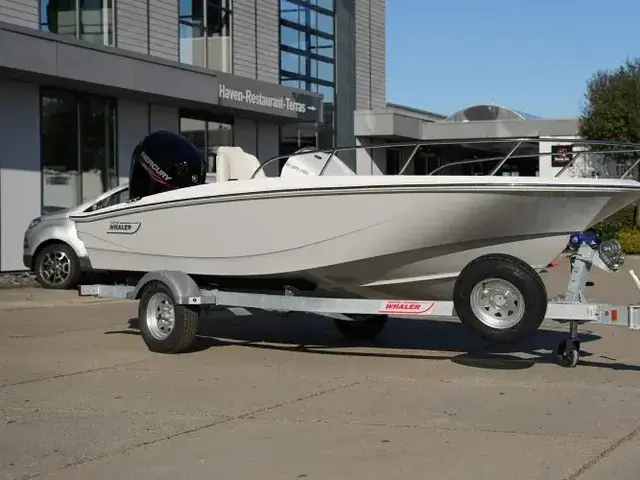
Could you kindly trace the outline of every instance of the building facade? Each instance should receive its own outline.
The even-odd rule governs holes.
[[[76,206],[127,180],[131,154],[135,145],[150,131],[165,129],[180,132],[193,141],[207,156],[210,171],[215,171],[215,148],[222,145],[236,145],[264,160],[308,145],[323,148],[355,144],[354,110],[385,108],[385,0],[0,0],[0,228],[0,271],[22,270],[22,234],[32,219],[46,212]],[[344,159],[355,166],[355,155]]]
[[[501,158],[506,155],[522,140],[522,144],[510,155],[511,159],[501,167],[497,174],[517,176],[537,176],[552,177],[564,170],[565,164],[579,148],[578,123],[577,118],[559,119],[542,118],[502,106],[481,104],[468,107],[449,115],[443,115],[400,105],[389,104],[383,109],[359,110],[355,112],[355,134],[358,144],[366,148],[358,149],[357,174],[397,174],[402,170],[404,174],[424,175],[433,172],[443,175],[480,175],[489,173],[495,165],[486,161],[491,158]],[[591,176],[594,172],[602,174],[595,155],[581,154],[564,174],[574,176]],[[474,159],[484,161],[459,164]],[[558,155],[557,149],[570,150]]]

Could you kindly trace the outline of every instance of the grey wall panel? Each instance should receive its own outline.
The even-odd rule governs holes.
[[[31,28],[39,29],[39,0],[0,0],[0,21]]]
[[[354,130],[354,111],[356,107],[356,99],[353,93],[356,91],[355,50],[355,0],[338,0],[335,2],[336,8],[336,77],[336,100],[335,104],[336,112],[335,126],[336,130],[336,147],[355,145]],[[340,152],[340,158],[351,167],[355,169],[355,152]]]
[[[257,124],[257,141],[258,159],[263,163],[274,157],[279,156],[279,128],[277,124],[271,123],[261,122]],[[278,173],[278,162],[276,161],[265,168],[265,173],[270,176],[276,176]]]
[[[252,78],[257,78],[257,59],[256,36],[256,0],[234,0],[233,4],[232,23],[233,72],[237,75]]]
[[[359,175],[380,175],[386,173],[386,156],[385,149],[379,148],[359,148],[356,153],[356,173]],[[385,140],[378,140],[359,138],[356,141],[358,146],[366,147],[371,146],[385,144]]]
[[[170,0],[149,0],[150,11],[149,14],[149,54],[170,60],[179,60],[178,18],[178,2]]]
[[[356,86],[355,93],[357,109],[371,109],[370,94],[371,89],[370,78],[370,31],[369,24],[370,0],[355,0],[355,64]]]
[[[117,46],[124,49],[144,54],[149,52],[148,37],[149,33],[148,24],[147,0],[117,0],[116,16],[117,30],[116,34]]]
[[[185,108],[211,110],[214,105],[221,105],[228,114],[252,115],[255,120],[260,116],[262,121],[269,121],[268,117],[306,121],[319,121],[320,110],[320,95],[275,84],[210,70],[200,69],[155,57],[113,48],[93,45],[87,42],[44,34],[38,31],[0,22],[0,45],[13,45],[10,49],[0,48],[0,67],[16,79],[47,83],[142,101]],[[308,105],[315,105],[317,109],[298,112],[291,108],[282,108],[276,104],[272,106],[258,104],[253,97],[236,96],[233,90],[243,91],[247,89],[269,96],[294,98]],[[218,99],[218,84],[224,84],[227,90],[226,98]]]
[[[274,83],[279,83],[279,0],[255,0],[257,7],[257,17],[259,20],[257,24],[256,40],[257,56],[257,79]]]
[[[277,124],[264,122],[257,123],[258,141],[258,156],[262,162],[279,155],[279,127]]]
[[[370,22],[371,36],[370,47],[371,77],[370,81],[371,89],[371,102],[372,108],[385,108],[386,104],[386,26],[385,28],[386,17],[385,0],[370,0],[371,4],[370,17]]]
[[[131,156],[136,145],[140,141],[149,133],[149,104],[141,102],[119,99],[117,109],[118,116],[117,117],[118,141],[117,145],[119,182],[120,184],[128,182],[128,178]],[[165,113],[170,117],[171,113]]]
[[[149,112],[150,114],[149,121],[150,131],[165,130],[175,132],[179,132],[179,112],[178,108],[165,106],[151,103]]]
[[[39,114],[39,95],[38,86],[34,84],[9,82],[0,78],[0,104],[3,108],[0,112],[0,144],[2,148],[0,155],[0,271],[23,270],[22,257],[24,232],[31,220],[41,214],[41,186]]]
[[[258,155],[257,148],[257,127],[256,122],[248,119],[236,118],[233,125],[234,144],[240,147],[247,152],[257,156]]]
[[[369,109],[384,108],[386,104],[386,81],[385,0],[355,0],[355,23],[356,57],[355,61],[356,67],[356,109]]]

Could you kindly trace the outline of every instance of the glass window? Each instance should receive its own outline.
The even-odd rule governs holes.
[[[218,122],[208,121],[206,124],[207,137],[206,152],[207,163],[209,172],[216,172],[216,159],[217,147],[222,146],[233,146],[233,138],[232,125]]]
[[[326,144],[334,126],[333,104],[335,95],[335,55],[334,32],[334,0],[280,0],[281,37],[280,76],[281,85],[322,93],[324,97],[324,124],[322,134],[316,128],[316,133],[322,137],[321,144]],[[281,146],[290,145],[289,136],[285,135],[281,140]]]
[[[217,147],[222,146],[233,146],[233,130],[231,121],[225,122],[221,121],[205,120],[184,115],[180,119],[180,133],[192,142],[203,154],[207,160],[208,168],[208,172],[216,172],[216,155]]]
[[[115,109],[111,103],[101,98],[83,96],[78,98],[78,103],[80,134],[80,151],[82,178],[81,190],[82,196],[82,202],[87,202],[97,197],[117,184],[114,144]]]
[[[320,93],[323,95],[323,103],[334,103],[334,96],[335,90],[333,86],[322,85],[316,84],[311,84],[310,91]]]
[[[320,37],[313,35],[309,35],[309,48],[310,52],[319,55],[333,59],[334,57],[334,44],[333,40]]]
[[[319,79],[328,82],[334,82],[334,65],[331,63],[324,62],[317,60],[311,60],[311,77]]]
[[[284,51],[281,51],[281,69],[287,72],[295,73],[304,75],[306,71],[306,58],[296,54]]]
[[[282,85],[290,87],[290,88],[305,89],[304,82],[303,82],[299,80],[285,79],[287,80],[282,80],[281,83]]]
[[[114,15],[113,0],[40,0],[40,20],[41,30],[61,35],[70,36],[98,44],[110,46],[114,46]]]
[[[42,200],[44,212],[74,207],[99,195],[116,186],[118,177],[115,132],[116,113],[115,100],[54,89],[43,89],[41,100],[41,151],[43,194]]]
[[[280,17],[285,20],[295,23],[302,24],[304,23],[304,14],[305,8],[298,5],[287,0],[281,0],[280,5]]]
[[[42,173],[42,210],[44,214],[67,208],[71,208],[80,204],[78,178],[78,147],[77,108],[75,96],[64,92],[54,92],[43,96],[41,106],[41,151]]]
[[[401,153],[400,149],[396,148],[390,148],[386,150],[386,175],[396,175],[400,172],[401,166]]]
[[[320,11],[309,4],[309,6],[303,6],[287,0],[282,0],[280,4],[280,16],[283,20],[317,30],[326,34],[334,35],[334,19],[333,15]]]
[[[219,71],[230,72],[232,68],[231,29],[231,17],[230,0],[179,0],[179,14],[180,62],[188,64],[203,67]]]
[[[334,9],[334,5],[333,0],[309,0],[310,4],[328,10],[333,11]]]
[[[323,13],[312,11],[310,17],[310,27],[319,31],[325,33],[333,35],[334,31],[334,17]]]
[[[206,0],[206,26],[207,36],[229,36],[230,20],[230,11],[227,4],[228,2],[224,0]]]
[[[318,130],[307,125],[303,124],[299,125],[295,124],[281,125],[279,135],[280,135],[279,150],[280,155],[289,155],[300,149],[305,147],[318,148]],[[286,158],[279,161],[280,171],[287,159]]]
[[[300,50],[306,50],[306,41],[305,35],[302,31],[286,26],[281,26],[280,32],[281,36],[281,44],[286,46]]]

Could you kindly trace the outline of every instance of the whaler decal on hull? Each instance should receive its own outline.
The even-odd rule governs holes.
[[[414,315],[422,315],[428,313],[434,306],[434,302],[424,302],[402,301],[387,301],[379,312],[383,314],[391,314]]]
[[[129,222],[111,221],[106,233],[111,234],[135,234],[139,229],[142,223],[138,222]]]

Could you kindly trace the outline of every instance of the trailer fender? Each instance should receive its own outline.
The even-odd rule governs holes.
[[[188,275],[180,271],[153,271],[145,274],[140,280],[136,286],[133,295],[134,299],[139,300],[146,285],[153,281],[162,282],[170,289],[177,304],[200,304],[201,294],[201,290],[194,280]]]

